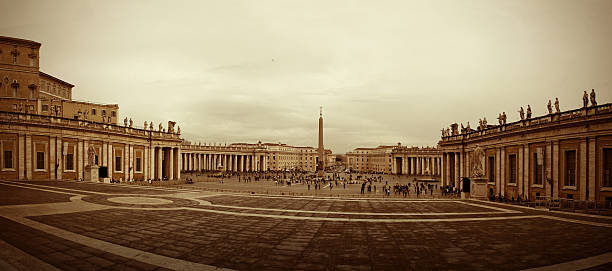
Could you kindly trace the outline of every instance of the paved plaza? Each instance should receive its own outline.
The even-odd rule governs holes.
[[[548,270],[609,270],[612,266],[612,217],[546,211],[497,203],[451,199],[381,198],[276,195],[221,192],[202,190],[196,185],[186,188],[159,187],[65,181],[43,181],[21,182],[1,180],[0,189],[0,270],[209,270],[222,269],[255,270],[509,270],[537,268]]]

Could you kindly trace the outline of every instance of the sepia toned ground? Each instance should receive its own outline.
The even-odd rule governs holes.
[[[212,270],[220,268],[246,270],[448,270],[511,270],[543,267],[549,270],[572,269],[607,270],[612,267],[612,219],[608,217],[552,212],[489,202],[408,197],[376,198],[274,195],[204,191],[196,185],[186,188],[143,187],[130,185],[56,181],[19,182],[2,180],[0,184],[0,270]]]

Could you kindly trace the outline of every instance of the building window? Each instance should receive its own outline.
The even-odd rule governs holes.
[[[30,89],[30,99],[34,99],[35,93],[36,92],[32,89]]]
[[[122,168],[121,167],[121,158],[123,157],[119,156],[116,156],[115,159],[115,172],[121,172]]]
[[[495,160],[494,156],[489,156],[491,157],[488,157],[489,177],[489,182],[494,183],[495,181]]]
[[[13,160],[12,151],[10,150],[5,150],[4,153],[4,163],[3,168],[8,169],[12,169],[13,167]]]
[[[509,155],[509,168],[510,170],[509,183],[517,184],[517,159],[516,154],[513,154]]]
[[[35,65],[35,60],[32,56],[32,59],[31,57],[29,63],[31,67],[34,67]]]
[[[603,151],[604,161],[604,165],[603,170],[604,174],[603,183],[603,187],[612,187],[611,173],[612,169],[612,148],[604,148]]]
[[[135,171],[137,172],[141,172],[142,171],[141,162],[141,158],[139,157],[137,157],[135,162],[136,162],[135,168],[136,167]]]
[[[47,112],[49,110],[49,106],[47,105],[42,105],[42,110],[43,112]]]
[[[13,64],[16,65],[17,63],[17,54],[13,54]]]
[[[43,152],[36,152],[36,169],[44,170],[45,168],[45,153]]]
[[[533,173],[534,179],[534,184],[538,185],[542,185],[543,183],[543,168],[542,157],[539,157],[537,152],[533,153],[534,165],[534,175]]]
[[[565,151],[565,176],[564,185],[567,186],[575,186],[576,184],[576,151],[574,150],[567,150],[569,151]]]
[[[111,114],[112,117],[116,117],[116,112],[114,111],[112,111]]]
[[[106,116],[106,110],[102,110],[102,116]]]
[[[66,154],[66,158],[65,160],[66,166],[66,170],[74,170],[74,167],[73,154]]]
[[[97,110],[94,108],[91,109],[92,115],[96,115],[97,114]]]

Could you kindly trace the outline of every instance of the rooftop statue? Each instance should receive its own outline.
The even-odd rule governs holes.
[[[530,119],[532,115],[532,111],[530,105],[528,105],[527,110],[527,114],[526,112],[527,116],[527,119]]]
[[[177,123],[173,121],[168,121],[168,133],[174,133],[174,125]]]
[[[547,106],[549,115],[550,114],[552,114],[552,105],[551,100],[549,100]]]
[[[150,125],[149,127],[150,131],[153,131],[153,122],[150,122],[149,126]]]
[[[127,117],[124,119],[124,126],[127,127],[128,120]]]
[[[556,112],[556,113],[560,113],[559,102],[558,97],[557,97],[554,104]]]
[[[520,107],[520,110],[518,111],[520,115],[520,119],[523,120],[525,119],[525,115],[523,107]]]
[[[596,97],[596,95],[594,90],[593,88],[590,94],[590,98],[592,106],[597,106]]]
[[[131,118],[129,120],[129,128],[133,128],[133,122]]]
[[[585,109],[588,105],[589,97],[586,90],[585,89],[583,96],[583,106]]]
[[[148,125],[147,121],[144,121],[144,126],[143,126],[145,130],[147,129]]]

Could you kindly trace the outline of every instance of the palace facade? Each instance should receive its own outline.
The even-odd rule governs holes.
[[[459,187],[459,180],[463,177],[469,177],[474,164],[472,154],[478,145],[485,151],[485,171],[488,182],[487,189],[489,194],[510,199],[520,197],[531,200],[541,197],[596,201],[612,201],[612,183],[610,177],[612,166],[612,104],[586,106],[586,98],[584,108],[560,112],[553,113],[549,102],[549,115],[530,118],[530,108],[526,119],[506,124],[503,115],[499,125],[484,125],[477,130],[458,131],[456,123],[451,125],[451,131],[445,130],[438,146],[442,154],[442,180],[443,184]]]

